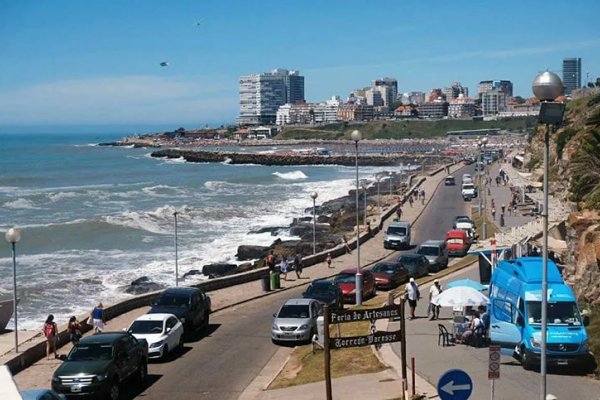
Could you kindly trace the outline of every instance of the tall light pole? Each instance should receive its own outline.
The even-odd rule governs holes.
[[[314,190],[310,195],[313,201],[313,254],[316,254],[316,198],[318,197],[318,193]]]
[[[547,271],[548,255],[548,205],[549,171],[548,167],[549,155],[549,138],[551,127],[556,126],[562,122],[564,110],[564,104],[552,101],[563,94],[563,84],[560,78],[554,73],[548,71],[537,75],[532,84],[532,90],[534,94],[541,102],[540,112],[537,121],[546,125],[544,140],[544,155],[543,159],[544,167],[543,192],[544,192],[542,216],[543,220],[543,249],[542,272],[542,303],[541,318],[542,322],[541,343],[541,364],[540,368],[541,378],[540,400],[545,400],[547,389],[546,375],[547,365],[547,307],[548,285]]]
[[[178,220],[177,219],[178,213],[176,210],[173,214],[174,218],[175,236],[175,285],[177,288],[179,279],[178,276],[178,223],[177,225]]]
[[[368,188],[367,183],[363,183],[361,187],[362,187],[364,195],[364,224],[363,224],[366,228],[367,222],[367,190]]]
[[[393,193],[392,186],[392,176],[393,176],[391,172],[389,172],[389,189],[390,195],[391,197]],[[390,201],[392,201],[391,198]]]
[[[362,305],[362,276],[360,268],[360,234],[359,211],[359,181],[358,158],[358,143],[362,138],[360,131],[355,130],[351,132],[351,137],[355,144],[356,180],[355,207],[356,205],[356,227],[357,231],[356,236],[356,244],[357,256],[355,292],[356,294],[356,305]]]
[[[478,174],[479,180],[478,178],[480,190],[481,192],[481,167],[480,169],[481,163],[480,165],[481,159],[481,151],[482,143],[481,139],[478,138],[477,143],[476,143],[478,151],[477,162],[475,163]],[[483,221],[484,216],[482,213],[482,196],[479,196],[478,203],[478,205],[479,215],[483,217],[482,219]]]
[[[487,237],[487,230],[486,213],[485,213],[487,205],[486,188],[484,183],[482,191],[483,191],[483,218],[482,222],[483,226],[483,232],[482,232],[484,241]],[[483,162],[483,175],[481,175],[482,170],[478,172],[480,172],[480,187],[481,185],[481,179],[486,179],[487,181],[486,172],[487,166],[485,162]],[[484,160],[485,158],[486,150],[486,146],[488,142],[487,137],[482,137],[481,142],[483,148]]]
[[[381,175],[377,174],[375,177],[377,184],[377,204],[379,210],[381,208],[380,199],[380,187]]]
[[[5,238],[7,242],[11,243],[12,248],[13,268],[13,308],[14,322],[15,344],[15,352],[18,353],[18,326],[17,303],[17,296],[16,263],[16,243],[20,241],[21,236],[20,231],[14,228],[10,228],[5,234]]]

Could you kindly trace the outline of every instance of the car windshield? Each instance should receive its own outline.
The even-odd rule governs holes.
[[[310,314],[308,305],[284,305],[279,312],[277,316],[279,318],[309,318]]]
[[[356,279],[355,274],[340,274],[336,276],[335,281],[336,285],[338,283],[355,283]]]
[[[133,334],[147,334],[162,333],[163,327],[163,321],[139,321],[135,320],[129,329],[129,332]]]
[[[423,246],[418,249],[417,253],[420,254],[427,256],[435,256],[439,255],[439,247],[427,246]]]
[[[463,184],[462,188],[467,190],[471,190],[474,189],[474,185],[470,183],[467,183]]]
[[[186,296],[177,296],[168,294],[164,294],[166,295],[161,296],[158,301],[157,303],[158,305],[167,306],[184,306],[188,305],[190,299]]]
[[[414,265],[418,263],[419,258],[415,257],[400,257],[398,261],[402,264],[407,265]]]
[[[330,285],[312,285],[307,289],[306,294],[309,295],[317,295],[322,296],[327,295],[331,295],[335,294],[335,288]]]
[[[110,344],[103,344],[93,343],[91,344],[79,344],[73,348],[69,354],[68,359],[70,361],[77,361],[94,359],[95,360],[108,360],[112,359],[113,353],[113,346]]]
[[[391,264],[377,264],[372,268],[372,272],[379,273],[383,273],[392,274],[396,272],[396,266]]]
[[[396,235],[405,236],[407,231],[408,230],[404,227],[388,227],[387,233]]]
[[[581,318],[577,306],[575,302],[549,302],[547,310],[547,320],[549,325],[581,325]],[[541,324],[541,301],[529,301],[527,304],[527,316],[529,324]]]

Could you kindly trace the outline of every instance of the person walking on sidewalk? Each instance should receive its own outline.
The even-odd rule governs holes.
[[[494,221],[496,216],[496,211],[495,207],[492,207],[491,211],[493,219]]]
[[[275,266],[276,262],[273,249],[272,249],[268,255],[267,254],[266,260],[266,264],[268,267],[270,272],[273,273],[275,272]]]
[[[46,352],[47,360],[51,359],[50,358],[50,353],[53,352],[56,359],[58,358],[57,351],[57,341],[58,329],[57,325],[54,321],[54,317],[51,313],[47,318],[44,324],[43,329],[43,333],[46,338]]]
[[[429,296],[429,310],[431,314],[430,320],[434,320],[438,318],[439,318],[439,312],[440,306],[436,305],[432,303],[433,298],[434,298],[442,292],[442,288],[439,282],[439,279],[435,279],[434,284],[430,287]]]
[[[343,238],[343,244],[346,254],[351,254],[352,252],[348,244],[347,239],[344,234]]]
[[[418,286],[415,281],[415,280],[412,276],[409,281],[405,287],[405,296],[409,303],[410,315],[409,319],[411,320],[415,319],[415,312],[418,300],[420,299],[420,294]]]
[[[501,213],[502,215],[505,214],[505,210],[506,208],[505,204],[502,204],[501,207]]]
[[[283,258],[280,265],[280,271],[283,276],[282,280],[287,281],[287,275],[289,267],[288,261],[286,257],[283,257]]]
[[[298,279],[301,279],[302,269],[302,261],[300,253],[297,253],[295,257],[294,258],[294,268],[296,275]]]
[[[332,258],[331,253],[327,253],[326,260],[326,261],[328,268],[331,268]]]
[[[102,302],[100,302],[94,308],[91,313],[92,325],[94,329],[94,333],[99,333],[103,332],[106,321],[105,320],[103,306]]]
[[[398,205],[398,207],[396,211],[396,213],[398,220],[401,220],[403,211],[402,210],[401,205]]]

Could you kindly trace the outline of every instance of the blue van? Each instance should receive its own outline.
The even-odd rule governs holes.
[[[532,369],[540,364],[541,352],[542,257],[524,257],[511,260],[501,260],[493,271],[489,289],[490,313],[490,340],[492,344],[500,345],[504,355],[511,355],[521,362],[524,369]],[[581,317],[573,291],[565,284],[555,263],[548,259],[547,279],[548,283],[547,332],[547,365],[564,366],[585,366],[589,360],[588,337],[585,327],[589,322],[588,316]]]

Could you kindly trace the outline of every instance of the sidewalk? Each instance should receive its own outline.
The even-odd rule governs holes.
[[[210,292],[214,312],[278,292],[263,292],[261,282],[258,280]],[[332,260],[332,268],[328,268],[325,262],[318,263],[304,269],[303,280],[290,279],[282,282],[282,291],[295,287],[306,285],[315,279],[332,277],[337,274],[340,270],[356,264],[356,255],[355,250],[350,254],[344,254]],[[15,380],[18,386],[23,389],[44,388],[50,387],[50,380],[53,372],[61,362],[60,360],[48,360],[44,358],[17,374]],[[366,266],[391,255],[393,251],[384,249],[382,244],[384,232],[391,218],[383,223],[383,229],[361,245],[361,265]],[[413,208],[406,204],[403,208],[403,220],[413,221],[417,219],[427,205],[440,183],[447,174],[444,170],[431,177],[428,176],[421,186],[426,191],[425,205],[415,201]],[[108,321],[107,329],[111,331],[119,331],[128,326],[137,317],[147,312],[148,306],[130,311]],[[369,389],[369,398],[375,399],[380,398],[385,399],[398,397],[402,390],[397,390],[395,396],[388,396],[386,392],[380,394],[373,392],[374,381],[360,378],[351,380],[357,382],[357,386],[350,392],[354,393],[365,384]],[[0,344],[5,346],[13,341],[13,335],[0,335]],[[0,362],[4,363],[8,359],[14,357],[14,350],[0,357]],[[59,349],[59,354],[67,354],[72,346],[68,344]],[[451,166],[451,171],[454,172],[462,168],[462,164]],[[376,226],[378,218],[370,217],[371,225]],[[38,344],[44,340],[41,336],[31,341]],[[388,388],[391,384],[377,385],[383,388]],[[287,398],[292,397],[292,393],[278,398]],[[20,347],[26,348],[27,343],[20,343]],[[382,215],[385,210],[380,210],[376,215]],[[395,381],[396,385],[400,388],[400,381]],[[273,400],[278,397],[268,397]]]

